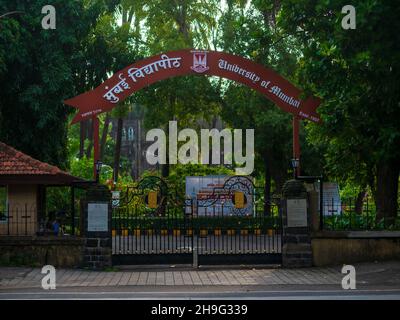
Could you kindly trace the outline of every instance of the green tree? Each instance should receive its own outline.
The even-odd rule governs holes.
[[[292,116],[281,110],[263,96],[242,86],[232,82],[227,82],[228,86],[221,86],[224,104],[222,113],[223,119],[236,128],[255,128],[255,145],[257,170],[264,173],[264,196],[265,204],[264,209],[265,213],[270,213],[270,197],[273,181],[275,185],[275,192],[279,193],[282,185],[288,177],[292,143]],[[299,52],[297,43],[290,38],[282,38],[277,30],[276,20],[281,8],[278,1],[253,1],[248,4],[243,1],[229,1],[227,9],[222,16],[220,26],[220,41],[219,46],[225,51],[246,57],[268,67],[272,68],[291,81],[295,80]]]
[[[145,21],[147,50],[148,55],[152,55],[167,51],[194,47],[209,48],[209,31],[215,23],[214,13],[217,8],[215,0],[207,1],[180,0],[168,1],[152,0],[148,4],[147,17]],[[180,126],[196,126],[198,118],[210,121],[217,112],[218,108],[218,95],[208,78],[188,76],[169,79],[152,85],[137,94],[137,101],[145,106],[145,124],[146,128],[155,127],[167,129],[169,120],[177,120]],[[169,176],[169,164],[162,166],[163,176]]]
[[[319,109],[323,122],[322,126],[312,125],[308,127],[309,139],[317,146],[327,146],[326,158],[327,162],[326,169],[330,175],[344,181],[357,182],[363,189],[368,183],[375,198],[378,219],[385,217],[392,219],[397,216],[400,161],[400,124],[398,120],[400,116],[400,93],[399,89],[400,77],[399,22],[400,8],[394,1],[357,1],[352,3],[356,9],[356,30],[344,30],[340,24],[344,16],[341,12],[342,7],[349,3],[339,0],[325,1],[283,0],[279,23],[284,37],[296,37],[301,44],[302,56],[297,80],[307,85],[309,91],[321,96],[323,103]]]
[[[63,167],[67,167],[67,117],[72,110],[63,104],[63,100],[78,93],[80,89],[77,79],[76,66],[82,64],[82,43],[95,21],[99,11],[99,3],[83,1],[51,1],[57,11],[56,30],[46,30],[41,27],[42,17],[41,8],[49,3],[43,0],[33,1],[11,1],[0,0],[0,12],[21,11],[21,14],[10,15],[0,19],[0,140],[13,146],[41,160]]]
[[[143,8],[144,4],[140,1],[130,0],[122,0],[120,1],[106,1],[107,5],[103,5],[101,13],[98,17],[96,24],[92,29],[85,40],[85,45],[81,53],[84,58],[86,65],[81,66],[80,72],[82,84],[82,91],[87,91],[92,89],[104,81],[115,72],[133,63],[138,59],[142,57],[141,53],[142,49],[142,38],[140,24],[144,16]],[[129,110],[132,99],[128,99],[115,110],[100,116],[102,125],[100,144],[100,158],[104,161],[110,159],[104,156],[106,149],[110,147],[108,136],[112,116],[117,118],[117,137],[113,154],[115,159],[109,164],[113,166],[114,170],[114,179],[118,181],[120,162],[121,158],[120,151],[123,122],[123,119]],[[80,121],[80,140],[79,159],[85,155],[88,158],[92,157],[93,146],[92,127],[92,120]]]

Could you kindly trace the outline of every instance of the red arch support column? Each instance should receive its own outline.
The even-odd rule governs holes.
[[[300,142],[299,133],[300,121],[299,117],[295,116],[293,116],[292,125],[293,123],[293,158],[299,160],[298,166],[296,169],[296,176],[299,176],[300,174],[301,161],[300,160]]]
[[[100,160],[99,140],[99,120],[97,116],[93,116],[92,118],[93,124],[93,143],[94,155],[94,159],[93,170],[94,178],[95,180],[97,175],[96,164],[99,159]]]

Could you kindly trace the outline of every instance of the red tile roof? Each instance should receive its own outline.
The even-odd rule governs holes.
[[[75,180],[82,180],[77,178],[62,170],[55,166],[42,162],[31,157],[1,142],[0,143],[0,178],[6,176],[27,176],[25,175],[34,176],[54,176],[62,179],[70,181]]]

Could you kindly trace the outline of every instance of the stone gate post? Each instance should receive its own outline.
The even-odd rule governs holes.
[[[283,267],[291,268],[292,267],[308,267],[312,266],[311,227],[310,229],[311,222],[306,189],[302,181],[298,180],[289,180],[283,185],[282,210],[283,235],[282,258],[282,263]]]
[[[85,199],[81,201],[81,225],[83,229],[83,234],[85,238],[84,266],[95,269],[109,267],[112,265],[112,243],[111,220],[112,213],[111,204],[111,193],[106,186],[100,185],[96,185],[91,187],[87,190]]]

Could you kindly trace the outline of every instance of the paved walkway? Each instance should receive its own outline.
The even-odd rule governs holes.
[[[90,271],[79,269],[57,269],[56,276],[56,282],[57,288],[64,287],[112,287],[135,286],[223,286],[288,285],[341,285],[343,275],[340,267],[326,268],[285,269],[249,268],[236,269],[228,268],[186,269],[163,268],[150,270],[146,268],[116,271]],[[357,283],[366,284],[388,284],[400,287],[400,262],[386,262],[355,265],[357,273]],[[0,271],[0,291],[21,288],[41,288],[41,281],[44,276],[39,268],[25,268],[3,267]]]

